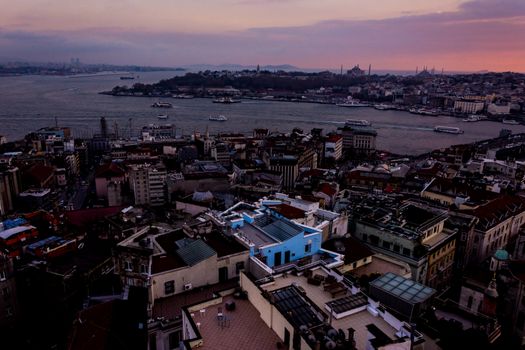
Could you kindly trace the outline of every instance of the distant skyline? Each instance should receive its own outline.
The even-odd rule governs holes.
[[[525,32],[525,0],[378,0],[365,2],[350,0],[181,0],[177,1],[161,0],[92,0],[88,2],[57,0],[0,0],[0,59],[20,59],[34,61],[67,61],[74,56],[86,63],[133,64],[155,66],[178,66],[194,64],[219,64],[266,65],[290,64],[303,68],[336,68],[342,64],[347,69],[357,64],[367,68],[370,63],[374,68],[398,70],[415,70],[416,66],[434,67],[439,71],[477,71],[481,70],[525,72],[525,41],[521,38]]]

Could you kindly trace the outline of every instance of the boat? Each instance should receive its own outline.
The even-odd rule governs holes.
[[[519,125],[519,122],[515,120],[511,119],[503,119],[502,122],[504,124],[515,125]]]
[[[185,94],[177,94],[172,96],[174,97],[172,98],[181,99],[191,99],[195,97],[193,95]]]
[[[166,120],[168,119],[168,115],[159,115],[156,117],[160,120]]]
[[[345,121],[345,125],[348,126],[361,126],[359,127],[371,126],[371,124],[369,121],[365,120],[348,119]]]
[[[374,107],[376,110],[389,110],[394,109],[394,106],[385,104],[378,104],[374,105]]]
[[[480,116],[476,115],[471,115],[461,121],[466,122],[477,122],[482,120]]]
[[[213,102],[214,103],[230,104],[235,103],[239,103],[242,101],[238,100],[234,100],[233,98],[229,97],[219,97],[221,98],[214,99]]]
[[[121,75],[120,80],[133,80],[136,78],[133,76],[122,76]]]
[[[439,126],[435,126],[434,129],[435,132],[447,133],[454,134],[463,134],[464,132],[464,131],[457,127]]]
[[[336,104],[337,106],[342,107],[369,107],[369,104],[363,103],[362,103],[358,101],[351,100],[343,103]]]
[[[430,116],[438,116],[439,114],[436,110],[432,109],[419,108],[410,108],[409,111],[409,113],[421,115]]]
[[[218,121],[223,122],[229,120],[223,115],[220,115],[216,116],[209,116],[209,120],[212,121]]]
[[[171,103],[165,102],[156,102],[152,104],[151,107],[156,108],[171,108],[173,107]]]

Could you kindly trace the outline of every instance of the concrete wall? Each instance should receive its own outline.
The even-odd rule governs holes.
[[[213,256],[191,267],[184,267],[179,269],[168,271],[164,273],[158,274],[152,276],[152,284],[151,286],[153,299],[161,298],[184,292],[184,285],[191,283],[193,288],[218,283],[219,283],[217,257]],[[175,290],[173,294],[165,294],[164,283],[170,281],[174,281],[175,285]]]
[[[267,264],[270,268],[275,266],[275,253],[281,252],[281,264],[284,264],[285,251],[290,251],[290,261],[294,261],[317,253],[321,247],[321,239],[322,241],[321,233],[304,236],[300,234],[279,244],[273,245],[269,247],[260,249],[263,255],[267,257]],[[305,245],[309,243],[311,241],[311,247],[310,252],[305,252]]]

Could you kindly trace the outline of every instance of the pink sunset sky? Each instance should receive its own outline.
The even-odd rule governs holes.
[[[347,67],[357,64],[384,69],[411,70],[424,65],[449,71],[508,70],[525,72],[525,0],[280,0],[15,0],[0,0],[0,60],[67,61],[72,57],[78,57],[85,63],[99,63],[177,66],[192,64],[290,64],[305,68],[336,68],[342,64]]]

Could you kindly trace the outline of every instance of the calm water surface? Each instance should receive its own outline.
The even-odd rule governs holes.
[[[149,107],[158,98],[118,97],[101,95],[97,92],[110,89],[117,85],[132,84],[136,82],[150,83],[179,74],[181,72],[153,72],[140,74],[139,80],[121,81],[118,74],[109,75],[65,77],[32,76],[10,77],[0,77],[0,135],[5,135],[10,140],[20,138],[31,131],[54,124],[56,116],[60,125],[71,127],[74,135],[85,136],[98,132],[99,118],[105,116],[112,131],[116,124],[120,135],[129,136],[131,119],[131,132],[136,135],[142,126],[151,123],[158,123],[157,114],[169,114],[168,121],[186,134],[195,131],[204,131],[207,126],[212,134],[221,131],[250,133],[255,128],[267,128],[271,130],[289,131],[296,126],[308,131],[315,127],[322,128],[327,132],[337,129],[347,119],[367,119],[378,132],[378,148],[402,154],[416,154],[460,143],[467,143],[497,136],[502,128],[511,129],[514,133],[525,132],[525,125],[509,125],[493,122],[466,123],[457,118],[420,116],[398,111],[379,111],[372,108],[344,108],[331,105],[243,100],[242,103],[227,105],[215,104],[209,99],[191,99],[187,100],[165,99],[174,105],[174,109],[156,109]],[[433,128],[437,125],[460,127],[466,132],[461,135],[434,133]],[[227,122],[209,122],[209,116],[220,114],[229,118]]]

